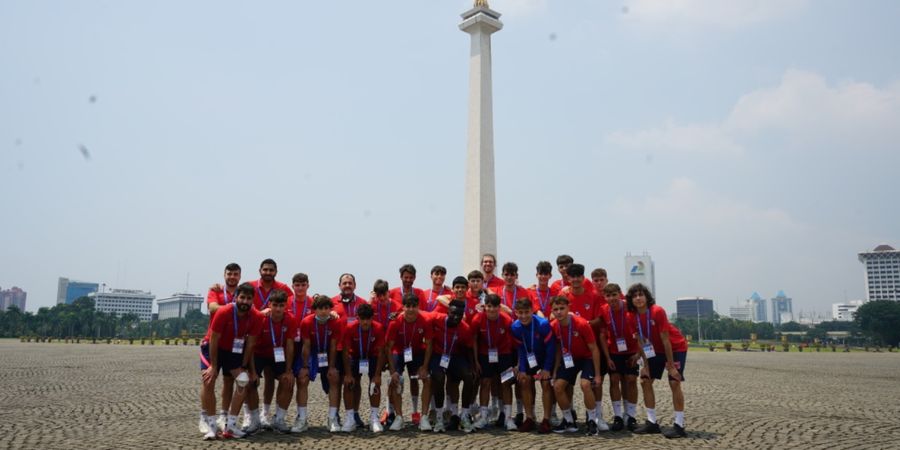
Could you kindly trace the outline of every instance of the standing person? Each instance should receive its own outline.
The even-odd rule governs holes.
[[[289,407],[293,390],[293,381],[292,366],[294,354],[294,337],[297,332],[297,324],[292,315],[286,311],[287,297],[282,291],[274,291],[269,301],[270,315],[265,318],[254,347],[253,368],[257,376],[278,381],[275,413],[271,428],[280,432],[288,432],[290,428],[285,423],[286,409]],[[253,383],[248,387],[247,404],[251,412],[251,422],[245,425],[243,431],[249,435],[261,428],[257,383]]]
[[[342,331],[347,324],[353,324],[357,319],[357,313],[358,307],[367,303],[363,298],[355,294],[356,283],[355,276],[349,273],[344,273],[339,278],[339,285],[340,293],[332,298],[334,305],[334,312],[342,322],[341,327]],[[353,410],[357,410],[361,397],[361,390],[359,385],[353,385],[351,390],[353,395],[352,402],[354,406]],[[329,385],[330,381],[323,378],[323,389],[327,391],[330,389]],[[357,414],[354,418],[357,426],[364,426],[360,417]],[[337,349],[339,356],[342,349],[343,342],[339,340],[337,344]],[[338,364],[343,375],[342,359],[338,357]],[[339,402],[343,391],[339,388],[338,393]]]
[[[602,326],[600,311],[602,307],[606,303],[604,298],[599,297],[593,290],[588,289],[594,285],[584,277],[585,269],[583,265],[574,263],[567,266],[566,273],[571,285],[561,290],[561,295],[569,299],[569,310],[576,315],[587,320],[593,331],[595,338],[599,337]],[[593,382],[594,398],[597,403],[602,403],[602,385],[603,377],[607,372],[606,359],[600,359],[600,371],[593,374],[596,378],[596,383]],[[602,418],[602,408],[598,408],[599,418],[597,422],[602,432],[604,422]],[[573,398],[574,384],[568,384],[568,398]]]
[[[383,432],[383,427],[378,418],[381,394],[381,369],[385,363],[385,330],[381,324],[373,320],[374,310],[370,304],[361,304],[357,311],[357,321],[346,324],[343,335],[343,346],[342,355],[345,369],[344,382],[344,402],[347,416],[342,427],[341,432],[353,432],[357,427],[356,418],[358,405],[353,404],[352,386],[361,386],[362,373],[369,377],[370,423],[371,431],[375,433]]]
[[[502,278],[495,276],[494,273],[497,263],[496,256],[490,253],[486,253],[482,257],[481,266],[483,274],[483,289],[493,293],[499,293],[505,284]]]
[[[556,355],[556,344],[549,321],[534,313],[531,300],[524,298],[516,301],[515,308],[517,319],[511,326],[511,332],[517,348],[518,360],[518,371],[517,380],[525,406],[525,419],[518,427],[519,432],[528,432],[534,430],[536,425],[535,410],[535,380],[539,381],[542,389],[543,418],[539,427],[539,432],[545,434],[551,432],[551,425],[549,419],[553,400],[551,396],[552,389],[550,379],[554,367]]]
[[[526,298],[533,301],[532,292],[518,284],[518,267],[516,263],[512,262],[507,262],[502,267],[501,271],[504,283],[503,288],[498,293],[501,297],[501,311],[515,320],[515,306],[517,299]]]
[[[403,299],[407,294],[415,296],[419,301],[419,310],[421,314],[426,303],[424,291],[414,287],[417,272],[415,267],[411,264],[404,264],[399,269],[401,285],[390,290],[390,297],[399,310],[403,309],[404,304]],[[413,409],[411,417],[412,421],[415,425],[419,425],[421,418],[421,414],[419,411],[419,384],[417,379],[411,379],[409,386]]]
[[[564,289],[571,285],[571,278],[568,274],[567,270],[570,265],[574,264],[574,259],[569,255],[564,254],[557,257],[556,262],[558,270],[561,276],[559,280],[554,281],[551,286],[553,288],[559,293],[564,294]],[[593,286],[588,279],[582,276],[583,284],[586,290],[593,292],[594,290]]]
[[[402,308],[402,304],[398,305],[393,302],[389,295],[390,290],[388,282],[379,278],[374,283],[371,302],[374,312],[373,320],[380,324],[386,330],[389,325],[398,315]]]
[[[580,385],[583,393],[585,407],[588,411],[587,434],[592,435],[598,433],[594,387],[600,380],[594,375],[600,372],[600,359],[595,337],[592,328],[584,318],[570,313],[569,301],[566,297],[558,296],[553,299],[554,320],[551,324],[555,336],[558,340],[559,347],[555,363],[554,389],[559,406],[563,413],[563,420],[553,431],[558,433],[573,432],[578,430],[576,421],[572,413],[572,397],[568,392],[567,386],[574,384],[579,373],[581,373]]]
[[[463,321],[465,303],[461,300],[452,300],[447,314],[435,313],[430,316],[433,339],[432,344],[432,353],[428,366],[431,383],[430,392],[434,401],[436,414],[433,428],[434,432],[444,432],[447,428],[444,418],[445,402],[445,383],[450,397],[450,429],[456,429],[461,423],[458,413],[459,383],[464,382],[464,391],[470,397],[474,378],[472,366],[475,355],[473,343],[469,325]],[[467,285],[465,279],[460,277],[462,291]],[[465,426],[464,430],[471,431],[471,426]],[[423,404],[430,400],[423,398]]]
[[[515,363],[510,327],[512,323],[511,317],[500,313],[501,298],[495,294],[487,294],[484,303],[484,311],[475,316],[471,324],[473,331],[476,335],[475,347],[478,351],[478,358],[475,365],[475,372],[481,376],[480,397],[480,415],[475,427],[480,429],[486,427],[490,416],[489,399],[493,385],[497,387],[502,400],[503,408],[496,421],[495,426],[505,426],[508,431],[517,429],[511,413],[512,396],[511,383],[515,379],[513,367]]]
[[[549,283],[552,276],[552,266],[550,262],[546,261],[540,261],[536,267],[536,274],[537,284],[528,289],[531,293],[532,297],[536,302],[536,307],[540,316],[548,320],[552,318],[551,309],[552,309],[551,298],[559,295],[559,290],[551,287]]]
[[[308,429],[307,401],[308,397],[308,386],[310,381],[314,381],[317,374],[322,372],[323,382],[323,388],[326,384],[329,403],[327,425],[329,432],[334,433],[340,431],[338,413],[341,366],[340,359],[337,355],[337,343],[341,339],[342,323],[340,319],[336,319],[332,314],[333,304],[332,300],[326,296],[319,295],[314,298],[313,306],[315,313],[304,318],[301,323],[302,337],[301,367],[298,373],[300,388],[303,395],[298,403],[298,415],[291,432],[301,432]]]
[[[237,295],[234,302],[218,308],[206,335],[201,344],[201,373],[203,381],[201,395],[208,416],[207,423],[208,430],[203,440],[211,440],[216,438],[217,425],[215,415],[215,380],[220,371],[230,373],[238,386],[233,394],[222,436],[226,438],[240,438],[246,436],[237,426],[236,417],[244,401],[247,384],[257,381],[256,373],[249,372],[254,346],[263,321],[263,315],[252,308],[253,302],[253,287],[245,282],[236,288]]]
[[[219,288],[213,287],[209,289],[206,301],[210,317],[210,320],[207,331],[207,336],[209,333],[209,327],[215,314],[219,307],[235,302],[237,288],[241,277],[241,267],[235,263],[229,263],[224,270],[224,289],[218,284]],[[221,402],[222,408],[217,425],[218,429],[224,429],[227,415],[227,409],[230,404],[233,392],[233,388],[234,380],[229,371],[223,371],[223,384],[221,394]],[[207,421],[208,414],[202,405],[202,398],[199,428],[201,433],[205,434],[209,432]]]
[[[438,300],[439,297],[452,294],[451,289],[444,284],[447,271],[445,267],[440,265],[435,265],[431,270],[430,277],[431,275],[432,285],[431,289],[425,290],[424,293],[425,302],[420,309],[424,312],[430,314],[436,312],[444,314],[448,312],[447,307]]]
[[[686,436],[684,421],[684,396],[681,387],[684,377],[684,370],[686,362],[687,344],[679,329],[669,322],[665,310],[656,304],[652,294],[646,286],[637,282],[629,288],[626,297],[628,308],[633,314],[640,341],[643,366],[640,371],[641,382],[647,416],[647,422],[633,431],[639,434],[659,433],[661,431],[656,418],[653,381],[661,378],[664,372],[668,374],[668,379],[672,394],[672,400],[675,417],[673,427],[662,433],[668,438],[680,438]]]
[[[292,338],[294,341],[294,349],[293,364],[291,368],[292,373],[295,378],[296,391],[295,395],[298,411],[301,404],[301,390],[298,376],[302,363],[302,331],[300,327],[304,318],[315,313],[313,306],[313,298],[308,295],[309,283],[309,278],[307,274],[303,273],[296,273],[292,278],[292,284],[291,286],[293,293],[288,303],[289,308],[293,317],[296,332]],[[291,432],[301,432],[300,427],[295,431],[292,426]],[[306,405],[306,400],[304,396],[302,404]],[[303,395],[307,395],[304,390]],[[299,414],[295,417],[299,418]]]
[[[387,336],[387,347],[392,352],[392,356],[389,360],[391,377],[391,401],[394,406],[394,417],[389,418],[390,424],[389,430],[398,431],[403,428],[402,398],[402,376],[405,368],[408,372],[410,379],[418,378],[422,381],[425,397],[428,397],[430,387],[427,362],[431,356],[433,331],[429,323],[428,318],[419,312],[419,298],[409,292],[403,299],[404,312],[389,325]],[[423,416],[419,424],[420,430],[426,431],[432,430],[427,416]]]
[[[631,432],[636,428],[636,413],[637,391],[636,380],[638,373],[636,356],[639,352],[639,345],[636,336],[633,314],[628,311],[619,285],[613,283],[604,285],[603,290],[607,304],[601,311],[605,324],[602,328],[600,342],[603,355],[606,360],[610,376],[610,384],[609,393],[614,415],[611,431],[621,431],[627,426]],[[627,420],[623,420],[623,396],[626,401],[627,412],[626,416]]]

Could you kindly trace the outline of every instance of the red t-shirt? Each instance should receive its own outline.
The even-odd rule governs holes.
[[[445,314],[448,312],[448,308],[435,299],[441,295],[448,295],[452,298],[454,295],[452,290],[445,286],[443,286],[437,290],[429,289],[424,291],[424,303],[420,305],[420,309],[425,312]]]
[[[356,296],[350,301],[346,303],[342,302],[342,297],[340,294],[332,297],[333,310],[340,318],[349,323],[355,321],[357,307],[362,304],[367,302],[362,297]]]
[[[619,311],[615,311],[610,307],[608,303],[601,308],[601,315],[604,325],[607,337],[607,346],[610,354],[624,354],[635,353],[639,351],[639,343],[635,336],[636,330],[633,314],[627,311],[627,305],[622,300]],[[627,346],[627,350],[623,352],[618,351],[616,340],[624,337]]]
[[[471,326],[472,321],[479,312],[476,307],[481,303],[480,295],[473,295],[471,291],[467,290],[465,299],[466,303],[466,307],[464,315],[464,320],[468,322]]]
[[[302,333],[301,335],[302,339],[310,339],[310,350],[311,354],[328,351],[331,340],[335,340],[339,344],[342,337],[342,321],[331,318],[324,324],[317,323],[315,313],[302,319],[300,329]]]
[[[498,294],[503,289],[505,285],[505,281],[501,277],[493,276],[489,279],[484,280],[483,285],[483,289],[489,289],[493,291]]]
[[[585,359],[593,357],[588,344],[596,342],[596,338],[592,329],[587,320],[575,315],[569,315],[569,326],[562,326],[559,320],[552,320],[551,327],[560,344],[562,352],[570,352],[575,359]]]
[[[414,353],[423,353],[425,350],[425,340],[431,340],[433,336],[433,331],[430,325],[428,317],[423,314],[419,314],[414,322],[407,322],[405,315],[401,314],[395,320],[390,323],[387,334],[387,342],[393,342],[392,353],[397,354],[402,354],[406,346],[412,347]]]
[[[591,321],[598,317],[600,313],[600,307],[605,303],[605,299],[601,299],[592,292],[586,290],[577,296],[571,290],[564,296],[569,299],[570,311],[574,314],[589,321]]]
[[[378,322],[386,331],[391,321],[390,315],[399,313],[401,310],[394,302],[389,299],[383,300],[376,300],[371,303],[374,312],[373,321]]]
[[[445,351],[445,347],[450,347],[452,344],[452,354],[458,354],[462,353],[464,349],[471,348],[473,336],[470,331],[470,327],[465,321],[461,321],[456,327],[447,327],[447,314],[436,313],[431,316],[431,324],[433,332],[432,347],[434,355],[442,355]],[[453,343],[455,337],[457,342]],[[444,341],[446,336],[446,346]]]
[[[402,309],[403,304],[402,300],[404,294],[409,292],[404,292],[402,287],[395,287],[389,291],[389,297],[398,309]],[[419,308],[422,309],[424,308],[426,301],[425,294],[423,290],[413,287],[412,292],[419,300]]]
[[[514,286],[512,290],[507,290],[505,284],[504,287],[498,294],[501,298],[501,304],[508,307],[514,311],[515,309],[515,301],[524,298],[528,298],[532,303],[532,311],[536,313],[539,307],[536,303],[531,291],[519,285]]]
[[[316,313],[312,306],[314,300],[310,295],[306,295],[302,298],[297,299],[296,294],[292,294],[289,298],[286,310],[290,312],[293,316],[298,317],[302,320],[304,318],[308,315]]]
[[[656,355],[664,355],[664,349],[660,334],[660,331],[664,330],[668,331],[670,344],[673,352],[687,352],[687,343],[680,330],[668,321],[667,315],[664,309],[656,304],[649,307],[649,318],[647,313],[642,314],[634,313],[632,317],[635,329],[643,335],[645,340],[648,334],[648,325],[650,329],[649,333]]]
[[[231,351],[235,334],[235,317],[237,317],[237,336],[246,339],[247,336],[258,335],[263,322],[264,316],[258,311],[252,308],[248,312],[243,318],[236,314],[234,302],[230,304],[220,307],[212,320],[206,336],[203,340],[208,341],[214,332],[220,335],[217,348],[220,350]]]
[[[264,317],[254,348],[254,352],[255,356],[270,358],[274,358],[274,346],[284,347],[286,340],[291,340],[297,335],[297,323],[292,315],[286,312],[281,322],[273,322],[270,327],[271,317]],[[273,333],[274,335],[275,344],[273,347]]]
[[[540,290],[537,286],[533,289],[528,288],[532,298],[532,302],[535,304],[536,312],[539,311],[543,312],[545,318],[551,318],[552,308],[552,298],[559,294],[559,289],[555,289],[550,286],[545,290]]]
[[[513,340],[511,332],[512,319],[507,315],[500,313],[496,320],[488,320],[485,313],[478,313],[472,321],[471,326],[471,330],[477,330],[478,348],[479,354],[487,356],[489,348],[496,348],[499,354],[509,354],[513,352]]]
[[[553,282],[550,287],[555,290],[556,293],[558,293],[565,287],[570,285],[565,283],[563,279],[560,279]],[[585,277],[582,284],[586,291],[591,292],[595,292],[594,286],[591,280]]]
[[[378,354],[385,345],[385,332],[384,328],[380,323],[373,321],[369,330],[361,330],[359,321],[355,321],[345,326],[343,334],[343,348],[348,349],[352,360],[360,357],[360,347],[365,358],[377,357]],[[362,340],[362,345],[359,344]]]
[[[267,308],[269,299],[272,292],[277,289],[283,291],[289,300],[293,295],[293,291],[291,287],[275,280],[272,289],[268,290],[265,290],[260,287],[261,280],[257,279],[249,282],[249,284],[253,286],[254,290],[254,307],[259,310]]]

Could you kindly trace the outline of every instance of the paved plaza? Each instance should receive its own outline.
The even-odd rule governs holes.
[[[638,436],[625,432],[586,437],[579,434],[541,435],[490,430],[466,435],[462,433],[434,434],[408,430],[375,436],[366,430],[349,435],[331,435],[324,431],[325,398],[319,386],[311,390],[310,408],[314,430],[302,435],[281,435],[269,432],[243,440],[203,442],[197,428],[199,378],[197,347],[88,344],[26,343],[4,339],[0,343],[0,449],[137,449],[252,448],[413,449],[516,448],[524,449],[651,448],[900,448],[900,353],[761,353],[692,351],[688,358],[685,387],[688,439],[669,441],[659,435]],[[658,410],[663,426],[672,424],[671,400],[666,386],[657,386]],[[606,419],[611,417],[608,398],[603,399]],[[292,406],[288,418],[292,421],[296,409]]]

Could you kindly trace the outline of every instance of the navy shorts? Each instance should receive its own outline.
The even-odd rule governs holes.
[[[429,363],[429,373],[433,375],[437,373],[445,373],[447,377],[457,380],[462,380],[472,373],[472,368],[468,358],[464,355],[456,354],[451,357],[448,367],[445,369],[439,365],[442,355],[436,354],[431,356],[431,359]]]
[[[666,363],[666,358],[664,354],[657,354],[656,356],[648,360],[649,366],[650,376],[655,379],[661,379],[663,374],[666,373],[665,367]],[[684,374],[684,370],[686,362],[686,352],[673,352],[674,364],[680,374],[683,382],[685,379]],[[675,380],[670,375],[669,378],[670,381]]]
[[[543,369],[543,365],[546,358],[546,355],[543,353],[536,353],[535,356],[537,362],[537,366],[529,369],[527,358],[523,361],[518,361],[518,354],[516,354],[516,359],[517,357],[519,371],[525,373],[530,376],[535,376]],[[550,371],[552,372],[552,368]]]
[[[380,370],[376,366],[377,361],[377,357],[373,357],[368,359],[369,363],[368,374],[367,374],[370,379],[374,378],[376,374],[380,375]],[[361,376],[359,365],[360,360],[357,358],[351,360],[351,367],[350,374],[354,376],[354,377]]]
[[[397,354],[391,355],[394,359],[394,366],[399,374],[402,376],[405,368],[408,372],[410,376],[416,376],[419,369],[424,363],[424,353],[413,353],[413,360],[408,363],[404,363],[404,354]]]
[[[595,377],[593,362],[592,358],[576,359],[573,360],[574,365],[570,368],[565,368],[564,363],[561,359],[559,367],[557,370],[556,378],[565,380],[571,385],[573,386],[580,371],[581,375],[581,379],[593,380]]]
[[[481,370],[481,379],[498,377],[506,370],[515,366],[517,358],[515,354],[509,353],[507,354],[498,354],[498,363],[489,363],[488,355],[478,354],[478,360]]]
[[[254,363],[258,377],[262,377],[264,369],[268,367],[272,367],[272,372],[273,378],[277,378],[286,372],[286,362],[275,362],[274,356],[273,358],[254,356]]]
[[[635,354],[611,354],[610,356],[616,367],[615,369],[609,369],[609,373],[613,374],[638,376],[638,367],[636,363],[632,366],[629,366],[629,359]]]
[[[240,368],[243,362],[243,355],[234,353],[229,350],[220,349],[218,352],[218,369],[222,371],[223,374],[230,376],[230,371],[236,369]],[[208,342],[203,342],[200,347],[200,370],[206,370],[210,365],[209,346]]]

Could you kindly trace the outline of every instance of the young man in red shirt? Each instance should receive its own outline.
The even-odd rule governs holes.
[[[604,285],[603,290],[607,304],[600,310],[605,325],[601,330],[600,344],[603,355],[606,360],[609,373],[610,383],[609,393],[614,415],[613,423],[611,427],[611,431],[622,431],[627,426],[631,432],[636,428],[636,420],[634,416],[636,412],[637,390],[636,381],[638,370],[635,356],[639,351],[632,314],[628,311],[620,287],[615,283]],[[627,420],[623,420],[623,396],[627,402]]]
[[[626,296],[629,310],[634,314],[634,320],[640,341],[642,366],[640,375],[647,417],[647,422],[633,431],[638,434],[660,433],[661,431],[656,419],[653,380],[662,378],[663,372],[667,373],[672,395],[672,401],[675,418],[673,427],[664,431],[664,436],[668,438],[680,438],[686,436],[684,420],[684,395],[680,385],[684,380],[684,370],[686,362],[687,342],[677,328],[669,322],[665,310],[656,304],[652,294],[645,285],[638,283],[630,287]]]
[[[511,332],[512,319],[507,315],[500,312],[501,298],[495,294],[488,294],[484,301],[484,311],[473,318],[471,326],[476,336],[475,346],[478,352],[475,368],[476,374],[480,374],[480,415],[475,427],[480,429],[487,426],[490,416],[489,400],[492,390],[492,385],[496,386],[502,400],[503,408],[495,423],[497,427],[505,426],[507,430],[516,430],[517,426],[511,413],[512,395],[512,384],[515,380],[514,367],[516,360]]]
[[[523,287],[518,284],[518,267],[516,263],[512,262],[507,262],[502,267],[501,271],[504,283],[503,287],[498,293],[501,298],[501,311],[509,316],[514,320],[516,316],[515,311],[515,306],[517,299],[526,298],[534,303],[531,291]]]
[[[581,374],[580,384],[584,397],[584,402],[588,412],[587,435],[597,434],[596,402],[593,388],[600,380],[594,375],[600,372],[600,357],[593,331],[588,321],[578,315],[570,314],[569,301],[566,297],[558,296],[553,299],[554,322],[550,323],[558,342],[554,381],[555,394],[564,419],[553,431],[558,433],[573,432],[577,431],[577,424],[572,414],[572,398],[568,393],[567,387],[574,384],[580,371]]]
[[[602,325],[600,310],[605,303],[605,299],[597,296],[593,290],[587,289],[594,286],[584,276],[584,265],[572,263],[566,267],[566,274],[570,282],[569,286],[562,289],[560,295],[566,297],[569,301],[569,310],[576,315],[587,320],[593,330],[595,338],[599,338]],[[602,402],[602,381],[607,372],[606,359],[600,359],[600,372],[594,374],[598,380],[594,385],[594,397],[597,403]],[[574,387],[571,383],[568,387],[568,397],[573,398]],[[576,421],[578,416],[572,410]],[[598,424],[603,420],[601,415]]]
[[[237,287],[237,295],[233,303],[219,307],[213,320],[201,345],[201,366],[203,383],[201,393],[204,406],[208,416],[207,422],[208,432],[203,436],[205,440],[216,439],[215,398],[215,381],[220,371],[231,374],[238,388],[234,392],[222,436],[226,438],[237,438],[244,437],[244,433],[237,427],[236,418],[247,392],[246,385],[257,380],[256,374],[250,371],[254,345],[263,321],[263,315],[252,308],[253,296],[253,287],[245,283]]]
[[[344,380],[344,403],[347,416],[342,427],[342,432],[353,432],[357,427],[356,419],[357,415],[355,408],[359,406],[352,404],[352,386],[361,386],[362,373],[369,377],[370,423],[371,431],[375,433],[383,432],[383,427],[378,418],[381,394],[381,369],[385,363],[385,330],[380,323],[373,320],[374,312],[372,306],[368,304],[363,304],[357,309],[357,321],[346,324],[343,335],[343,348],[342,353],[345,371]]]
[[[458,414],[459,382],[463,382],[468,395],[472,390],[471,385],[474,381],[473,363],[475,355],[472,337],[469,325],[463,321],[465,303],[461,300],[452,300],[447,314],[435,313],[431,315],[430,320],[433,335],[432,346],[433,351],[428,365],[431,384],[430,390],[435,406],[435,422],[432,429],[436,432],[443,432],[448,428],[444,419],[445,401],[445,383],[446,393],[450,395],[449,424],[451,430],[457,429],[462,423]],[[463,277],[453,283],[461,282],[460,287],[464,290],[467,284]],[[430,399],[423,399],[424,404]]]
[[[420,309],[424,312],[430,314],[435,312],[447,314],[447,307],[437,300],[440,296],[452,294],[451,289],[444,284],[447,271],[445,267],[436,264],[431,270],[430,274],[432,282],[432,288],[424,291],[425,303]]]
[[[310,381],[314,381],[317,374],[322,372],[322,377],[328,379],[327,390],[329,404],[327,424],[328,431],[333,433],[340,431],[338,415],[341,363],[337,350],[337,345],[342,336],[342,322],[332,315],[333,304],[331,299],[326,296],[320,295],[314,298],[313,306],[315,313],[304,318],[301,323],[302,336],[301,367],[298,374],[300,388],[303,394],[298,405],[298,415],[291,432],[301,432],[308,429],[307,409],[308,389]]]
[[[415,266],[411,264],[404,264],[399,269],[401,285],[390,290],[390,297],[399,310],[403,308],[403,298],[408,294],[415,295],[419,300],[419,312],[425,314],[424,309],[426,303],[425,294],[423,290],[414,287],[417,272]],[[417,379],[411,379],[409,386],[413,409],[411,417],[413,423],[417,425],[420,423],[421,415],[419,411],[419,384]]]
[[[391,379],[391,385],[390,394],[394,409],[394,416],[388,419],[390,423],[389,430],[398,431],[403,428],[402,398],[402,376],[405,368],[411,379],[417,378],[422,381],[424,397],[428,398],[430,386],[428,371],[428,362],[431,356],[433,331],[427,317],[419,312],[419,298],[412,293],[408,293],[403,299],[404,312],[389,325],[387,336],[387,348],[392,352],[392,356],[389,360]],[[420,419],[419,428],[423,431],[430,431],[431,427],[428,417],[424,416]]]
[[[551,287],[549,283],[552,276],[552,265],[547,261],[540,261],[536,267],[536,272],[537,284],[532,286],[529,290],[536,306],[538,315],[548,320],[552,318],[551,309],[552,309],[551,298],[559,295],[559,290]]]
[[[280,432],[288,432],[290,428],[285,423],[286,410],[290,404],[293,388],[294,377],[292,372],[294,352],[294,337],[297,332],[297,324],[292,315],[286,311],[288,297],[281,291],[274,291],[269,300],[270,315],[264,319],[264,323],[257,338],[254,349],[253,368],[257,376],[278,381],[276,401],[276,410],[272,424],[273,429]],[[251,412],[251,424],[245,424],[244,433],[251,434],[261,428],[257,382],[248,387],[247,404]]]
[[[214,288],[210,288],[208,292],[206,301],[211,323],[212,318],[219,307],[233,303],[237,295],[236,291],[241,277],[241,267],[235,263],[229,263],[224,270],[224,290],[220,284],[218,289]],[[230,403],[233,392],[233,387],[234,381],[229,372],[223,373],[223,383],[221,395],[221,403],[222,407],[217,425],[219,429],[224,429],[227,415],[227,409]],[[207,414],[201,403],[201,410],[199,428],[201,433],[205,434],[209,432],[209,428],[207,425]]]
[[[481,265],[483,276],[483,289],[493,293],[499,293],[505,284],[502,278],[495,276],[494,273],[497,264],[495,255],[486,252],[482,257]]]
[[[571,277],[567,274],[567,269],[570,265],[574,264],[574,260],[571,256],[563,254],[556,259],[556,262],[561,278],[552,283],[551,287],[561,294],[565,294],[565,289],[571,285]],[[584,288],[590,292],[594,292],[593,286],[588,279],[582,276]]]

